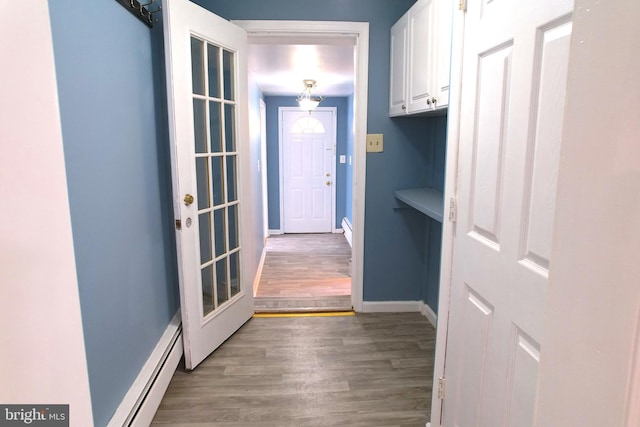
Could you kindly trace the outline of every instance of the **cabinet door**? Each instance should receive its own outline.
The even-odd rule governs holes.
[[[408,65],[408,113],[414,113],[426,111],[433,109],[432,102],[433,92],[432,88],[434,56],[434,27],[434,0],[420,0],[409,10],[409,19],[408,32],[409,36]]]
[[[405,115],[407,112],[406,90],[407,86],[406,81],[407,53],[408,31],[408,13],[398,20],[391,29],[390,52],[390,81],[389,116]]]
[[[435,62],[434,67],[433,81],[432,85],[434,93],[432,94],[436,101],[434,105],[436,109],[446,108],[448,105],[449,91],[451,50],[452,32],[453,2],[446,0],[436,0],[435,9],[435,21],[434,58]]]

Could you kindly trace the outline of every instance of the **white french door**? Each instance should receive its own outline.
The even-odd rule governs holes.
[[[252,278],[248,276],[243,255],[243,230],[247,224],[242,183],[249,170],[245,155],[248,141],[247,84],[246,71],[247,37],[244,30],[187,0],[164,0],[164,15],[169,117],[172,156],[174,204],[182,320],[186,368],[193,369],[253,315]]]
[[[533,426],[540,356],[544,353],[541,333],[551,252],[569,52],[573,3],[569,0],[543,0],[532,2],[516,2],[504,0],[468,0],[465,20],[457,190],[458,214],[454,244],[446,364],[446,386],[443,412],[445,426]]]
[[[280,107],[281,134],[282,188],[283,233],[332,233],[335,220],[335,180],[336,108],[317,108],[310,113],[299,109]]]

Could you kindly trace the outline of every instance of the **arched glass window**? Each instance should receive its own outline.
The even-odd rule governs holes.
[[[326,133],[325,127],[323,125],[320,121],[312,117],[302,117],[296,121],[293,125],[291,129],[291,134],[322,134]]]

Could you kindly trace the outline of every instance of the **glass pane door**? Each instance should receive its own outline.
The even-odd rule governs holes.
[[[236,100],[234,79],[236,58],[236,53],[191,35],[191,56],[193,116],[194,134],[193,149],[197,188],[198,227],[202,305],[202,316],[208,316],[240,293],[240,255],[238,181],[237,172],[238,158],[236,135]]]

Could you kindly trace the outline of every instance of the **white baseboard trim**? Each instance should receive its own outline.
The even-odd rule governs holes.
[[[178,310],[158,342],[156,346],[114,414],[107,426],[108,427],[139,426],[148,426],[151,422],[164,395],[171,379],[176,370],[183,353],[181,321],[180,309]]]
[[[261,276],[265,261],[266,255],[266,248],[263,248],[258,268],[257,269],[256,275],[254,279],[253,288],[253,296],[255,297],[257,294],[258,289]]]
[[[363,301],[363,313],[390,312],[418,312],[425,316],[431,324],[435,327],[437,323],[437,316],[433,310],[427,304],[422,301]]]
[[[435,312],[431,309],[431,307],[422,301],[420,301],[420,310],[421,314],[425,316],[429,321],[432,325],[434,327],[436,327],[437,323],[437,316]]]
[[[420,312],[420,307],[421,301],[363,301],[363,313],[389,312]]]
[[[345,238],[346,238],[350,246],[352,247],[352,226],[348,219],[345,216],[342,221],[342,228],[344,231]]]
[[[269,235],[277,235],[284,234],[282,230],[278,229],[269,229],[268,231]]]

